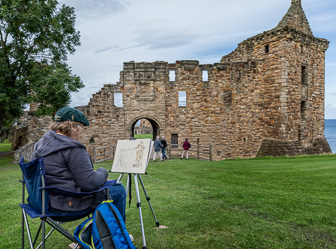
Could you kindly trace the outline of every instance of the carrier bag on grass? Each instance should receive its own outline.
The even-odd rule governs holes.
[[[102,249],[100,248],[109,249],[136,249],[131,240],[128,233],[124,222],[119,212],[115,206],[109,201],[105,201],[97,207],[92,218],[90,218],[81,223],[76,229],[74,233],[75,237],[84,249]]]

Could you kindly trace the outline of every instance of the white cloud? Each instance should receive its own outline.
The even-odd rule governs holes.
[[[126,10],[128,7],[130,3],[129,1],[117,0],[67,0],[63,1],[59,1],[60,4],[64,4],[75,8],[79,21],[92,20],[97,18],[101,18],[105,16],[121,12]]]
[[[217,0],[140,0],[63,0],[59,3],[74,6],[77,18],[76,27],[81,33],[81,47],[77,48],[75,55],[69,55],[69,64],[75,74],[81,77],[86,87],[77,93],[72,94],[72,106],[88,104],[92,94],[96,93],[105,84],[113,84],[119,81],[119,74],[123,67],[123,62],[133,61],[140,62],[167,61],[172,63],[178,60],[190,59],[198,60],[202,63],[216,63],[225,55],[234,50],[238,43],[248,38],[275,27],[288,10],[291,0],[282,1],[246,0],[227,1]],[[336,38],[336,14],[336,2],[332,0],[317,1],[313,0],[303,0],[302,5],[315,36],[328,39],[331,43],[326,53],[326,93],[336,92],[336,73],[334,69],[336,58],[336,48],[334,42]],[[333,98],[326,94],[326,117],[335,116],[335,110],[333,106]]]
[[[332,103],[334,104],[327,104],[325,107],[325,118],[328,119],[336,119],[336,103]]]

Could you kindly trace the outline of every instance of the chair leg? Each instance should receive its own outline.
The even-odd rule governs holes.
[[[39,235],[41,231],[42,225],[42,223],[40,223],[39,227],[36,234],[33,244],[34,245],[35,245],[38,239]]]
[[[42,220],[36,234],[34,241],[32,241],[31,232],[30,234],[30,229],[28,221],[27,216],[24,210],[22,210],[22,249],[24,249],[24,226],[26,226],[29,243],[31,249],[35,249],[34,248],[42,229],[42,239],[40,243],[36,248],[36,249],[41,248],[39,247],[45,248],[45,242],[51,234],[55,229],[54,227],[49,231],[47,235],[45,235],[45,220]]]
[[[31,235],[28,222],[26,214],[24,210],[22,210],[22,212],[24,219],[25,224],[27,231],[28,238],[30,246],[31,249],[34,249],[31,237]]]
[[[72,234],[71,234],[56,222],[49,218],[42,219],[33,243],[28,222],[27,216],[24,210],[22,210],[22,225],[23,223],[22,230],[22,249],[24,249],[24,225],[26,226],[29,243],[31,249],[34,249],[34,246],[42,229],[42,240],[38,246],[35,248],[38,249],[40,248],[45,249],[45,243],[48,238],[54,230],[56,230],[73,242],[77,244],[76,245],[75,248],[79,248],[79,245],[77,241]],[[45,223],[49,224],[51,226],[51,230],[49,231],[47,235],[45,235]]]
[[[80,245],[77,243],[74,248],[75,249],[79,248],[78,249],[80,248]]]
[[[22,211],[22,217],[21,232],[21,236],[22,234],[21,239],[21,246],[22,244],[21,248],[24,249],[24,227],[25,225],[24,220],[23,209]]]
[[[45,249],[45,239],[46,241],[45,234],[45,219],[43,218],[41,222],[42,224],[42,249]]]
[[[48,239],[51,234],[55,229],[52,227],[52,228],[45,237],[45,241]],[[42,240],[40,243],[36,248],[37,249],[41,247],[42,245]]]
[[[22,249],[24,249],[24,240],[25,242],[24,235],[24,217],[25,217],[23,213],[24,211],[22,208],[22,224],[21,231],[22,237],[21,239]],[[22,205],[24,205],[25,201],[25,188],[24,175],[22,171]]]
[[[56,222],[53,220],[49,218],[46,218],[46,222],[52,227],[54,228],[59,232],[70,240],[76,243],[77,243],[77,239],[76,241],[75,237],[62,227]]]

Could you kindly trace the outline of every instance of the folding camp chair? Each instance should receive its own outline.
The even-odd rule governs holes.
[[[75,247],[76,249],[79,245],[73,235],[71,234],[61,226],[61,223],[70,221],[74,221],[90,215],[95,209],[90,210],[74,215],[70,212],[69,215],[56,215],[49,210],[49,194],[71,197],[81,197],[95,194],[101,191],[106,191],[107,196],[110,197],[109,192],[108,185],[113,184],[113,181],[108,181],[99,190],[91,192],[73,192],[62,189],[46,186],[45,177],[45,171],[43,158],[38,158],[30,162],[24,163],[24,159],[22,157],[19,163],[23,177],[22,184],[22,204],[20,204],[22,211],[22,248],[24,248],[24,226],[26,227],[30,248],[34,249],[37,241],[42,230],[42,240],[36,248],[42,247],[44,249],[46,240],[55,229],[77,245]],[[29,226],[27,214],[33,219],[40,218],[41,222],[34,240],[32,240],[31,232]],[[51,226],[51,229],[46,236],[45,223]],[[28,193],[28,203],[25,203],[25,188]]]

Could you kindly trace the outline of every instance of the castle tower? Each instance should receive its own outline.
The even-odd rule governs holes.
[[[268,102],[274,107],[270,118],[275,121],[272,132],[267,134],[273,139],[278,139],[282,142],[293,143],[303,148],[313,148],[314,145],[319,144],[328,151],[329,146],[324,136],[324,106],[325,84],[325,51],[327,50],[329,43],[326,39],[317,38],[314,36],[306,16],[302,7],[301,0],[292,0],[291,6],[276,27],[265,34],[269,43],[267,43],[269,54],[264,57],[268,65],[278,63],[273,68],[273,73],[274,77],[267,79],[273,82],[269,85],[273,90],[273,100]],[[268,57],[273,55],[273,59]]]
[[[325,39],[318,38],[314,36],[301,4],[301,0],[292,0],[289,9],[275,28],[250,38],[240,43],[236,50],[220,59],[222,63],[232,63],[245,62],[258,67],[253,74],[254,81],[248,80],[245,84],[252,85],[255,109],[257,113],[254,118],[258,120],[254,129],[262,128],[262,141],[258,152],[259,156],[280,155],[279,151],[310,151],[307,154],[329,152],[330,148],[324,136],[324,106],[325,84],[325,53],[330,43]],[[237,99],[242,93],[241,89],[235,95]],[[246,97],[251,93],[245,92]],[[319,144],[319,149],[315,146]]]
[[[192,144],[197,144],[204,148],[211,144],[211,160],[222,160],[228,158],[266,156],[285,156],[331,153],[330,147],[324,136],[325,56],[329,44],[328,40],[315,37],[302,7],[301,0],[292,0],[288,11],[274,28],[242,41],[234,51],[222,57],[220,63],[202,65],[196,60],[177,60],[175,64],[161,61],[152,62],[125,62],[123,70],[120,74],[120,80],[117,84],[106,85],[90,99],[89,104],[80,108],[87,116],[91,124],[82,137],[82,142],[87,146],[94,137],[95,146],[102,147],[116,143],[117,139],[127,139],[133,136],[135,124],[140,120],[145,119],[151,124],[153,137],[164,134],[168,141],[173,145],[171,152],[175,149],[176,155],[180,155],[178,145],[188,136]],[[207,153],[200,153],[200,158],[209,159]],[[121,93],[123,105],[116,104]],[[31,129],[30,134],[40,134],[39,131],[35,132]]]
[[[280,65],[281,75],[279,82],[281,86],[280,93],[280,102],[281,118],[284,122],[283,127],[287,126],[282,133],[286,134],[293,134],[289,137],[284,134],[284,138],[296,140],[300,142],[302,146],[306,147],[312,145],[316,139],[324,139],[324,103],[325,81],[325,51],[327,50],[329,42],[324,39],[316,38],[312,31],[301,4],[301,0],[293,0],[288,11],[273,31],[278,31],[286,34],[282,41],[281,51],[282,55],[279,59],[282,60]],[[288,110],[293,114],[289,117]],[[289,123],[295,124],[292,127]]]
[[[292,0],[291,6],[286,14],[279,23],[275,29],[276,30],[282,29],[286,27],[292,28],[296,30],[305,34],[313,36],[310,26],[303,9],[302,10],[301,0]]]

